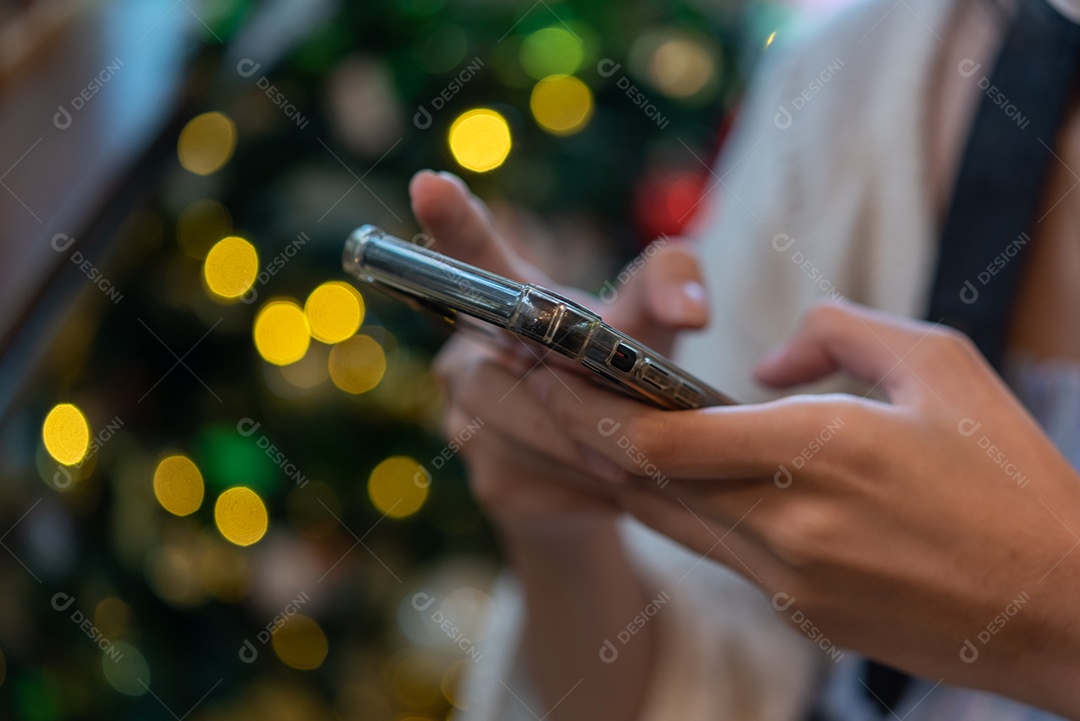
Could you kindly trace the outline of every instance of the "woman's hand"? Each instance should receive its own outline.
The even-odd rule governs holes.
[[[573,449],[555,447],[565,440],[523,384],[526,375],[546,375],[554,381],[551,368],[573,369],[557,355],[505,334],[510,351],[495,349],[489,342],[458,333],[439,354],[435,368],[449,395],[444,435],[455,439],[470,425],[484,424],[461,446],[475,496],[500,526],[519,531],[553,522],[560,534],[576,519],[589,523],[599,517],[611,520],[621,512],[608,489],[591,481],[588,470],[559,466],[553,459]],[[702,326],[708,317],[697,262],[682,243],[671,242],[657,246],[646,264],[624,284],[607,292],[608,305],[577,290],[560,288],[541,271],[521,258],[493,228],[487,209],[456,176],[425,171],[416,175],[410,187],[414,212],[424,228],[435,240],[433,249],[522,282],[532,282],[557,291],[597,310],[611,323],[662,348],[669,348],[678,329]]]
[[[542,713],[555,719],[636,719],[651,678],[659,625],[651,625],[637,633],[635,644],[623,648],[617,665],[605,663],[598,654],[604,639],[616,636],[655,596],[626,555],[615,521],[622,514],[610,488],[592,477],[587,467],[561,465],[555,458],[576,452],[523,384],[526,377],[545,376],[555,381],[552,368],[564,367],[559,358],[507,336],[512,352],[500,351],[460,333],[440,352],[436,369],[448,392],[446,434],[453,439],[470,423],[484,422],[462,447],[473,492],[500,531],[524,595],[527,612],[524,635],[531,672],[544,704]],[[679,328],[700,326],[706,321],[706,307],[696,262],[683,245],[668,243],[656,248],[644,267],[619,288],[609,288],[604,297],[611,302],[598,309],[608,321],[661,347],[668,347]],[[500,274],[554,288],[550,280],[514,253],[493,228],[485,207],[458,178],[426,172],[416,175],[410,188],[414,211],[440,251]],[[578,301],[597,307],[596,300],[561,288]]]
[[[1064,714],[1080,713],[1080,617],[1075,603],[1080,583],[1080,491],[1080,478],[965,337],[942,327],[894,318],[852,305],[828,303],[812,309],[794,338],[760,362],[756,375],[767,385],[785,387],[809,382],[841,370],[869,382],[889,399],[888,403],[845,395],[793,396],[772,403],[678,412],[657,411],[567,376],[563,384],[539,374],[530,379],[530,390],[549,407],[550,425],[566,435],[556,446],[564,452],[573,445],[608,459],[606,475],[627,510],[652,527],[748,576],[766,591],[778,613],[809,636],[854,649],[930,679],[991,689]],[[583,465],[584,458],[572,451],[562,462]]]

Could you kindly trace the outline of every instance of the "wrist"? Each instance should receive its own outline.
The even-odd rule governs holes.
[[[520,549],[543,548],[547,555],[562,555],[566,553],[580,553],[581,549],[591,547],[599,543],[605,544],[618,536],[617,523],[620,514],[608,511],[583,512],[530,516],[517,516],[506,518],[493,517],[496,530],[505,547],[512,552]]]

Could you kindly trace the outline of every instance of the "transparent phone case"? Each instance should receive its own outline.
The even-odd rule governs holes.
[[[684,371],[658,353],[602,322],[601,317],[583,306],[539,286],[519,283],[397,238],[370,224],[356,230],[345,243],[343,266],[348,273],[384,289],[390,289],[452,318],[460,313],[494,325],[544,346],[586,367],[634,397],[665,409],[678,410],[730,404],[735,402]]]

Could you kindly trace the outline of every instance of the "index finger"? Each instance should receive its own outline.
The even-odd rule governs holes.
[[[684,479],[741,479],[774,475],[781,464],[789,463],[804,450],[808,441],[819,434],[828,417],[836,416],[835,399],[829,396],[796,396],[768,403],[676,411],[658,410],[561,372],[557,382],[546,374],[532,374],[527,385],[546,407],[561,432],[635,476],[661,475]]]
[[[409,189],[414,213],[426,232],[436,240],[435,249],[454,258],[521,282],[545,283],[547,278],[538,269],[521,259],[496,232],[486,207],[468,188],[464,181],[448,173],[437,173],[426,170],[417,173],[411,180]]]

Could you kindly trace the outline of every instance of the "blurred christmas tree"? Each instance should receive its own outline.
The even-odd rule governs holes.
[[[340,248],[352,228],[369,221],[407,238],[415,232],[405,192],[410,175],[424,166],[457,171],[492,204],[525,250],[562,280],[594,287],[657,234],[681,232],[704,201],[725,117],[750,66],[786,13],[778,6],[698,2],[586,0],[530,3],[378,0],[333,7],[316,2],[299,16],[241,1],[192,6],[208,27],[198,73],[207,78],[195,113],[177,139],[177,153],[151,204],[129,217],[105,272],[123,298],[116,302],[89,286],[54,342],[31,399],[6,426],[4,468],[10,563],[0,565],[0,688],[7,717],[45,721],[82,718],[197,719],[437,719],[453,711],[455,681],[476,657],[494,610],[487,594],[497,563],[497,547],[467,492],[463,468],[438,437],[440,398],[428,366],[445,333],[394,300],[341,282]]]

